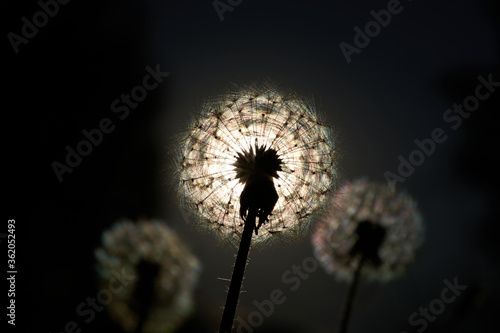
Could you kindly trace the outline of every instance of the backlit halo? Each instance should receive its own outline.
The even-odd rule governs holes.
[[[184,208],[193,211],[198,225],[210,229],[227,241],[237,243],[241,237],[243,222],[239,215],[240,205],[239,198],[245,185],[238,180],[235,164],[238,157],[246,154],[256,147],[262,147],[276,152],[281,163],[277,178],[273,179],[279,198],[269,218],[252,240],[255,245],[282,236],[298,236],[307,229],[315,211],[323,205],[330,189],[335,183],[337,176],[335,143],[330,126],[326,126],[312,107],[290,94],[280,94],[273,89],[263,88],[247,88],[234,93],[228,94],[215,101],[207,102],[186,133],[179,142],[179,151],[177,159],[179,185],[178,189],[179,197]]]

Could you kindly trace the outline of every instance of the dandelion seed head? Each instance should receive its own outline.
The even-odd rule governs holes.
[[[200,270],[199,262],[170,228],[163,222],[156,220],[150,221],[143,220],[136,224],[127,220],[116,223],[102,235],[102,246],[95,251],[98,275],[102,288],[110,290],[111,280],[117,291],[112,293],[112,300],[107,306],[112,318],[122,326],[125,331],[133,332],[139,321],[139,315],[133,306],[141,279],[141,273],[146,269],[157,273],[151,287],[155,293],[153,303],[149,305],[149,313],[141,331],[148,333],[173,332],[189,315],[193,309],[193,291],[196,285]],[[130,281],[124,280],[122,288],[117,287],[116,276],[130,276]]]
[[[385,185],[362,179],[347,184],[330,199],[330,205],[327,212],[318,223],[312,237],[315,255],[327,272],[342,280],[351,280],[362,256],[356,251],[356,242],[361,238],[360,229],[369,229],[370,236],[381,237],[376,241],[378,250],[377,257],[364,264],[362,270],[364,277],[372,280],[387,281],[401,275],[413,260],[424,239],[424,228],[421,215],[414,200],[404,192],[397,192]],[[374,235],[371,230],[375,230],[378,236]]]
[[[238,163],[249,159],[252,151],[256,154],[257,149],[262,149],[262,156],[267,155],[269,166],[268,174],[273,180],[278,198],[268,222],[264,224],[252,241],[255,244],[262,244],[276,238],[301,235],[308,227],[315,212],[325,203],[329,191],[337,179],[335,143],[331,128],[323,123],[313,107],[305,103],[294,95],[277,92],[275,88],[263,87],[259,88],[251,87],[227,94],[217,100],[206,103],[179,143],[178,162],[179,196],[182,205],[196,213],[198,225],[209,229],[231,243],[237,244],[243,230],[243,222],[240,216],[240,198],[249,171]]]

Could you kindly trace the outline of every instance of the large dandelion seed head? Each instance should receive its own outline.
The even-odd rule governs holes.
[[[124,221],[115,223],[110,230],[104,232],[102,238],[102,246],[95,251],[99,280],[103,289],[112,290],[112,299],[107,306],[112,318],[120,324],[125,331],[133,332],[140,321],[140,311],[147,308],[147,318],[142,327],[142,332],[149,333],[171,332],[178,328],[193,310],[193,291],[196,285],[200,269],[199,261],[191,253],[174,232],[162,221],[141,221],[136,224],[130,221]],[[141,299],[148,290],[151,294],[150,304],[142,304]],[[148,276],[153,279],[148,281]]]
[[[362,179],[347,184],[332,197],[328,211],[318,223],[312,238],[315,254],[327,272],[334,275],[340,279],[351,280],[365,250],[366,257],[361,271],[366,278],[387,281],[403,273],[407,267],[414,259],[424,239],[424,229],[421,215],[417,208],[416,202],[407,194],[403,192],[396,192],[387,186]]]
[[[240,197],[245,187],[255,176],[273,186],[277,195],[277,199],[270,215],[252,240],[253,244],[262,243],[281,236],[298,236],[307,229],[315,211],[322,206],[337,177],[335,144],[331,128],[325,125],[313,108],[299,99],[295,95],[278,93],[275,89],[263,88],[248,88],[223,96],[217,100],[206,103],[180,142],[178,161],[179,196],[182,205],[196,213],[198,225],[210,229],[227,241],[236,244],[241,237],[244,223],[240,215],[246,207],[240,207]]]

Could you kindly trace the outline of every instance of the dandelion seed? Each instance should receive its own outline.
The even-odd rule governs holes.
[[[217,233],[221,238],[237,245],[243,231],[242,213],[250,208],[241,205],[240,199],[250,176],[256,159],[267,160],[266,180],[260,180],[261,184],[270,189],[261,193],[277,192],[262,200],[270,203],[259,215],[260,220],[253,240],[254,244],[267,242],[274,238],[293,237],[299,236],[309,227],[312,215],[326,202],[328,190],[334,185],[337,176],[335,143],[330,127],[325,125],[312,106],[306,104],[292,94],[280,94],[270,87],[242,89],[238,92],[222,96],[219,100],[207,102],[200,114],[180,141],[178,160],[179,196],[183,205],[197,212],[199,225]]]
[[[150,333],[171,332],[178,328],[193,310],[193,290],[196,285],[200,269],[200,264],[178,237],[166,224],[160,221],[152,221],[141,221],[136,224],[130,221],[123,221],[114,224],[111,229],[104,232],[102,237],[103,243],[95,252],[100,283],[103,288],[109,288],[110,283],[114,280],[112,300],[107,306],[112,318],[122,326],[125,331]],[[131,281],[124,279],[119,288],[116,279],[117,274],[129,276]]]

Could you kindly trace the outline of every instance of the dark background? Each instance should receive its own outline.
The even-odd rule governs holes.
[[[313,100],[338,131],[344,158],[340,162],[344,180],[365,176],[384,182],[384,171],[396,172],[399,154],[407,157],[416,147],[413,140],[428,138],[433,129],[441,126],[449,137],[402,185],[417,199],[425,219],[427,240],[416,262],[403,277],[383,285],[376,283],[362,284],[355,305],[349,332],[417,332],[408,322],[408,316],[440,295],[444,279],[468,285],[468,289],[427,328],[426,332],[483,332],[496,328],[500,294],[498,258],[498,212],[495,208],[498,196],[498,119],[500,92],[496,92],[455,131],[441,119],[445,110],[474,93],[478,76],[493,73],[493,79],[499,82],[499,7],[495,1],[402,1],[403,9],[348,65],[338,45],[343,41],[353,44],[355,26],[363,27],[372,18],[369,11],[386,9],[387,1],[244,1],[220,20],[210,1],[109,1],[97,4],[74,0],[60,7],[58,14],[15,54],[6,36],[10,32],[20,33],[23,15],[30,19],[40,8],[36,1],[0,1],[3,38],[2,60],[3,185],[2,219],[16,218],[17,303],[16,328],[19,332],[61,332],[68,321],[76,320],[83,332],[122,332],[104,310],[88,325],[75,312],[77,305],[98,291],[93,250],[100,245],[100,234],[119,218],[163,218],[174,228],[204,264],[196,296],[196,312],[181,332],[216,332],[228,283],[217,278],[230,278],[235,249],[216,246],[217,241],[191,229],[175,204],[167,170],[171,155],[171,139],[188,124],[190,112],[195,112],[203,99],[222,93],[233,83],[242,84],[270,79]],[[253,301],[267,300],[272,289],[282,289],[287,299],[255,332],[333,332],[347,288],[319,268],[294,292],[281,280],[284,272],[313,254],[308,236],[289,245],[278,245],[251,252],[237,317],[256,310]],[[73,147],[83,138],[81,130],[96,128],[102,118],[111,118],[116,127],[60,184],[50,165],[54,161],[64,162],[66,145]],[[156,67],[171,75],[122,121],[109,109],[112,101],[142,82],[146,66]]]

